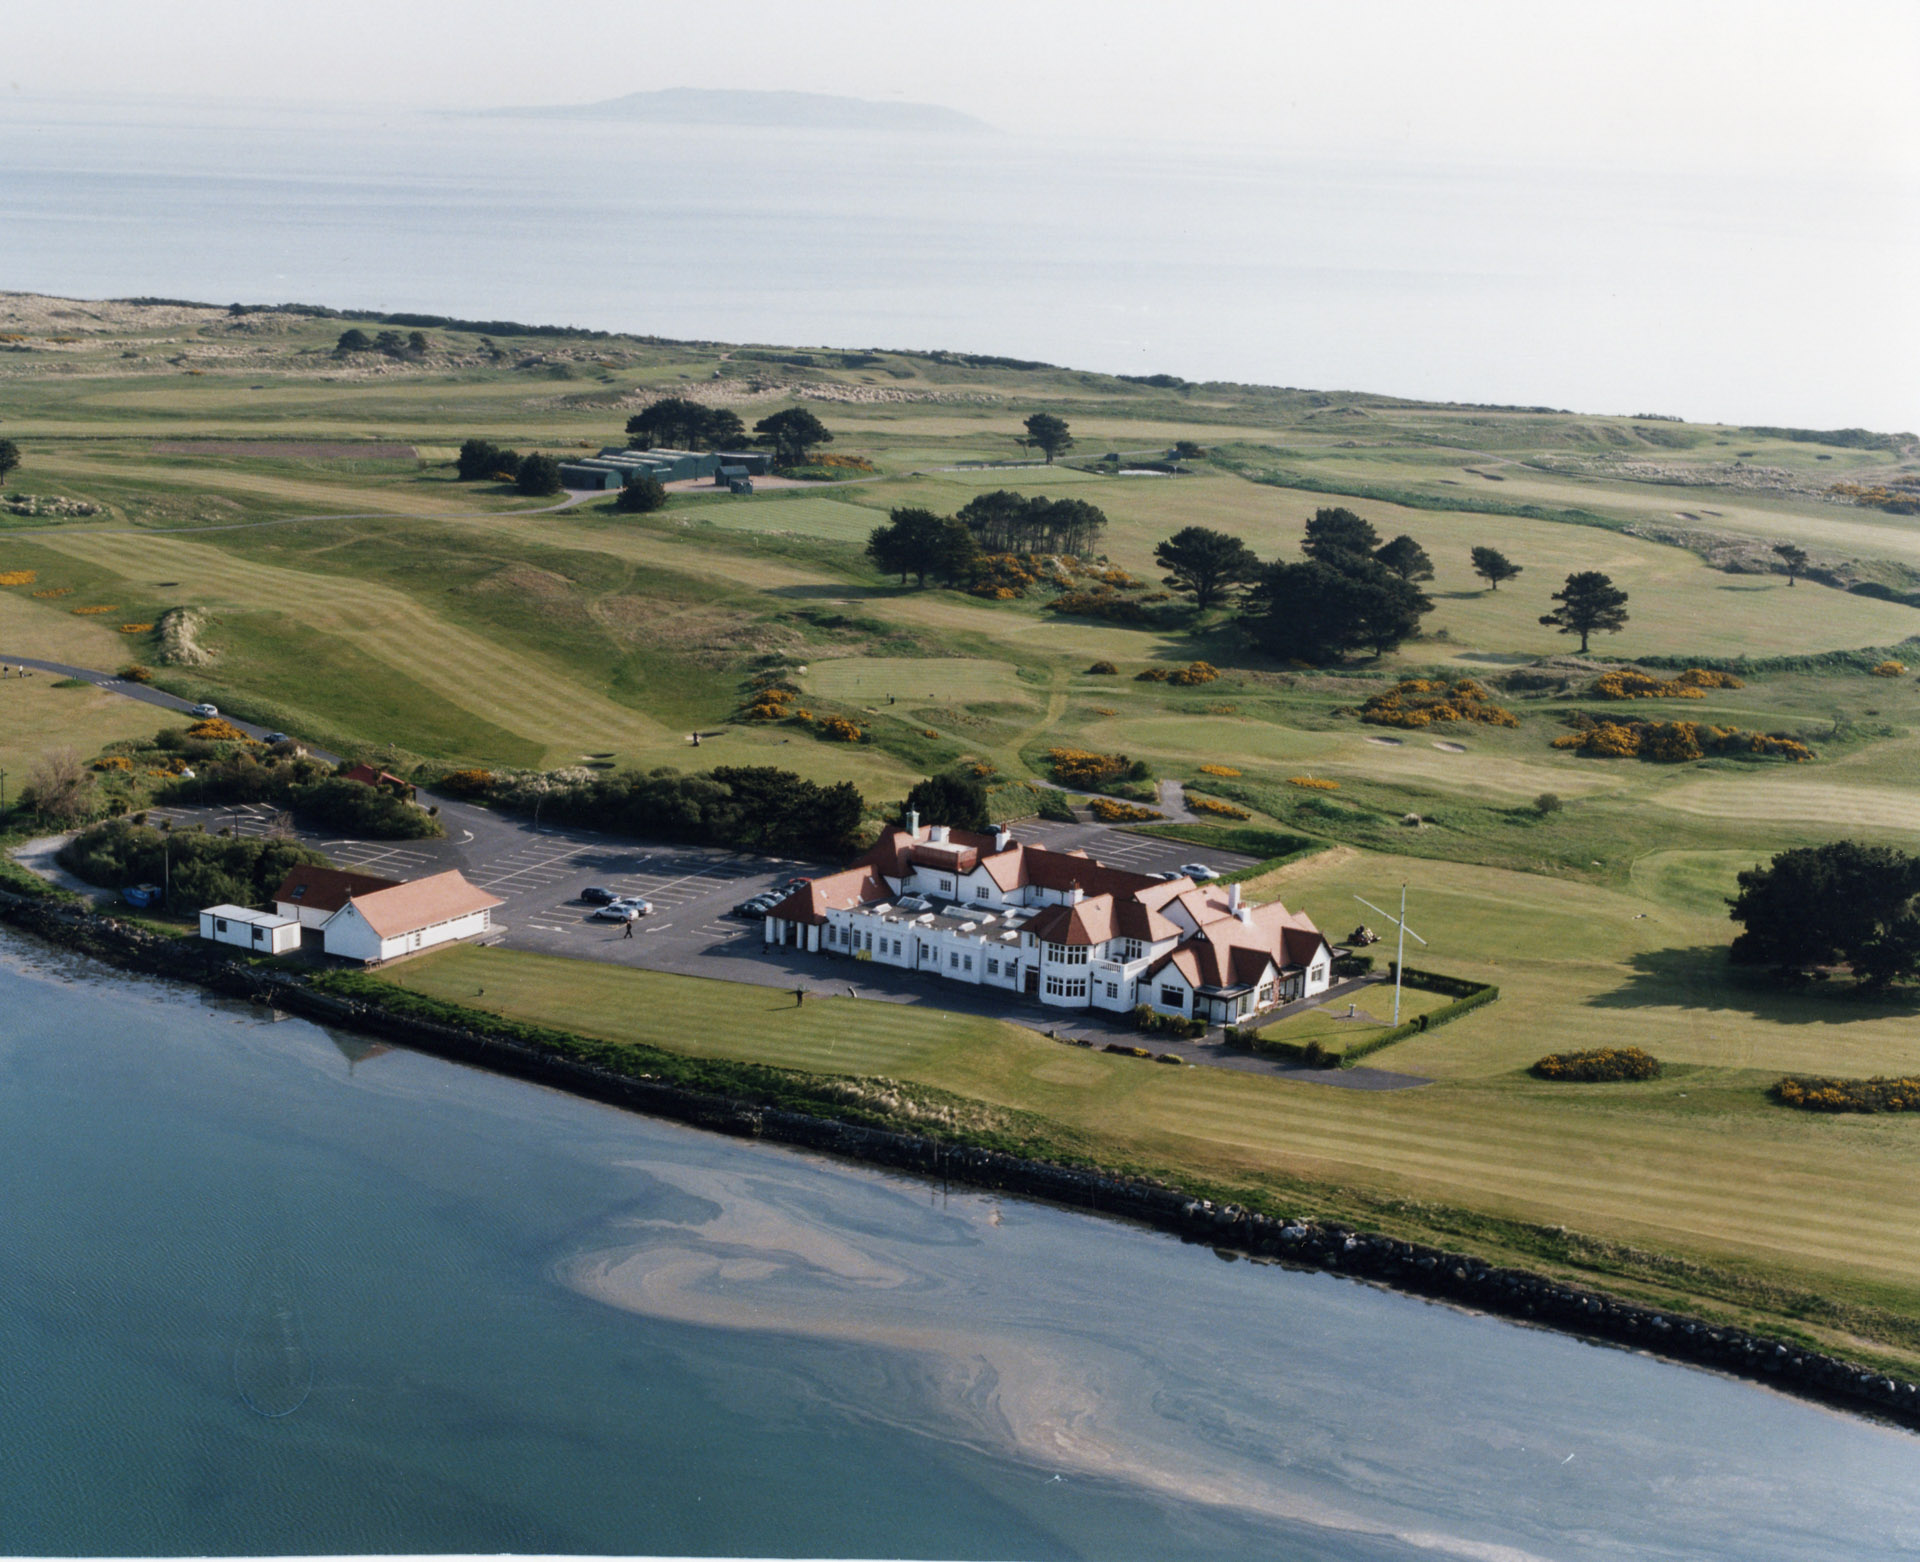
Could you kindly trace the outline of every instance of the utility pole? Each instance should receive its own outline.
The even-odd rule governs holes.
[[[1411,934],[1424,948],[1428,942],[1412,931],[1405,924],[1407,886],[1403,880],[1400,914],[1398,918],[1358,896],[1353,897],[1363,905],[1396,924],[1399,930],[1395,968],[1394,1010],[1392,1023],[1396,1028],[1400,1022],[1401,988],[1404,969],[1404,952],[1405,938]]]
[[[5,782],[8,772],[4,769],[0,769],[0,817],[4,817],[6,812],[5,793]]]

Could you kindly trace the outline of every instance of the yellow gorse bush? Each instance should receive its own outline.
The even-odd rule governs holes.
[[[14,570],[0,573],[0,586],[18,586],[30,584],[37,578],[37,572],[33,570]]]
[[[188,737],[206,741],[251,743],[255,741],[224,718],[212,717],[195,723],[187,729]]]
[[[1341,785],[1337,781],[1301,776],[1287,778],[1289,784],[1296,787],[1324,791],[1338,790]]]
[[[1804,1110],[1836,1112],[1891,1112],[1920,1111],[1920,1077],[1877,1077],[1858,1079],[1785,1076],[1772,1087],[1770,1093],[1779,1103]]]
[[[117,605],[111,604],[80,607],[69,610],[74,616],[88,616],[105,614],[117,611]]]
[[[1743,681],[1729,673],[1691,667],[1673,680],[1663,681],[1634,669],[1619,669],[1602,674],[1590,687],[1589,692],[1594,697],[1612,700],[1626,700],[1648,698],[1678,698],[1703,699],[1708,688],[1738,689],[1744,687]]]
[[[1239,769],[1228,766],[1213,764],[1203,764],[1198,767],[1199,773],[1222,778],[1238,778],[1243,774]]]
[[[1415,730],[1435,723],[1474,722],[1493,726],[1516,727],[1519,720],[1511,712],[1493,703],[1487,690],[1475,680],[1464,679],[1451,683],[1438,679],[1415,678],[1402,681],[1393,688],[1372,696],[1361,706],[1360,718],[1367,723]]]
[[[1194,812],[1227,819],[1244,820],[1251,817],[1248,810],[1214,799],[1188,794],[1185,799],[1187,807]]]
[[[1726,757],[1779,757],[1798,764],[1815,758],[1813,751],[1798,739],[1694,722],[1612,722],[1576,714],[1572,719],[1577,730],[1553,739],[1553,747],[1599,758],[1639,758],[1658,763],[1684,763],[1700,759],[1709,754]]]
[[[1570,1082],[1637,1081],[1659,1077],[1662,1071],[1661,1061],[1637,1047],[1604,1048],[1547,1055],[1532,1065],[1530,1072],[1542,1079]]]
[[[1147,822],[1163,819],[1164,815],[1153,810],[1103,797],[1097,797],[1090,800],[1089,809],[1100,822],[1111,824]]]
[[[1095,788],[1114,780],[1131,768],[1131,761],[1126,755],[1100,753],[1056,746],[1048,751],[1047,762],[1055,780],[1061,784]]]

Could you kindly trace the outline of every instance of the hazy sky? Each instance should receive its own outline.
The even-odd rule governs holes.
[[[1576,5],[1563,0],[1184,0],[975,0],[938,6],[890,0],[460,0],[328,0],[296,6],[249,0],[67,0],[23,6],[11,16],[0,78],[25,97],[73,93],[430,106],[587,101],[651,87],[692,86],[814,90],[945,103],[1012,130],[1176,141],[1232,139],[1284,151],[1401,158],[1693,164],[1739,170],[1920,174],[1914,102],[1920,82],[1920,4],[1913,0],[1618,0]]]

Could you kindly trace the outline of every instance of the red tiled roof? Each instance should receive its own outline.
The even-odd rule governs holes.
[[[273,894],[275,903],[288,903],[304,909],[310,907],[326,911],[338,911],[350,897],[367,895],[395,887],[402,882],[382,877],[315,865],[299,865],[290,870]]]
[[[504,903],[473,885],[457,870],[449,871],[353,897],[352,905],[381,939],[401,937],[415,931]]]
[[[769,917],[804,923],[825,923],[827,910],[841,910],[890,899],[891,893],[874,866],[857,866],[821,877],[797,888],[768,912]]]
[[[1288,912],[1282,903],[1275,902],[1248,909],[1246,921],[1232,914],[1211,918],[1177,948],[1149,966],[1149,976],[1172,964],[1194,987],[1230,987],[1255,985],[1270,962],[1283,969],[1307,966],[1325,945],[1324,938],[1304,914]]]

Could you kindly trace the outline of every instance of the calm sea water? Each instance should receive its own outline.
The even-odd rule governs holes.
[[[1909,284],[1920,237],[1920,190],[1744,178],[1681,163],[1655,171],[1336,165],[1248,153],[1035,142],[1014,137],[900,137],[416,116],[0,101],[0,287],[79,295],[306,302],[623,329],[689,338],[984,351],[1102,370],[1759,423],[1920,428],[1920,298]]]
[[[1054,1558],[1882,1558],[1920,1554],[1920,1440],[1699,1373],[1313,1276],[1236,1263],[1137,1229],[696,1133],[97,969],[15,942],[0,943],[0,1449],[0,1554],[143,1554],[435,1551]]]

